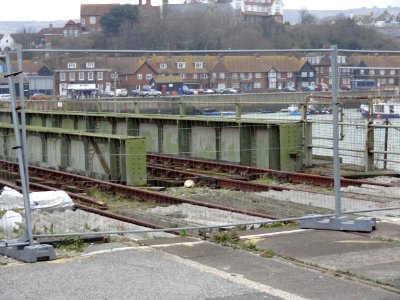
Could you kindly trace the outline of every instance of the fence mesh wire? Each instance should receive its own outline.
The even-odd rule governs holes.
[[[236,55],[231,53],[213,56],[199,53],[172,56],[176,69],[168,74],[160,72],[146,77],[148,70],[125,74],[110,62],[110,71],[102,76],[107,79],[92,90],[79,89],[79,84],[95,84],[85,77],[85,69],[71,71],[67,63],[76,62],[101,61],[102,55],[86,58],[81,52],[59,61],[54,76],[56,85],[51,93],[44,89],[29,90],[29,98],[26,103],[30,163],[54,169],[76,172],[73,167],[82,164],[78,173],[85,175],[97,175],[105,170],[105,165],[111,165],[113,155],[127,156],[123,151],[110,154],[107,142],[88,144],[82,139],[75,139],[68,145],[76,150],[62,152],[62,138],[50,137],[55,140],[50,144],[48,128],[58,128],[64,132],[88,131],[100,134],[145,136],[147,151],[210,160],[220,160],[228,164],[246,165],[268,169],[279,169],[300,153],[300,167],[294,171],[326,176],[333,176],[332,89],[337,88],[339,105],[339,151],[341,176],[392,175],[373,179],[382,182],[391,183],[394,187],[362,186],[342,187],[342,212],[369,211],[362,214],[398,219],[400,204],[395,185],[400,166],[399,131],[400,127],[399,82],[400,53],[373,53],[339,51],[339,64],[338,87],[332,87],[330,51],[302,51],[297,52]],[[146,191],[180,198],[183,203],[169,204],[159,200],[147,200],[146,196],[127,197],[122,194],[100,186],[75,188],[66,183],[59,185],[45,178],[31,180],[42,184],[86,195],[108,205],[107,216],[81,209],[32,209],[32,223],[34,236],[137,231],[137,238],[161,233],[163,228],[193,228],[261,224],[276,220],[298,219],[317,214],[328,215],[335,213],[335,199],[332,186],[318,186],[309,182],[295,183],[279,172],[254,177],[254,183],[270,186],[268,191],[252,192],[219,188],[216,180],[206,182],[205,177],[226,176],[216,167],[191,177],[194,186],[183,186],[187,178],[170,171],[160,179],[149,171],[147,181],[148,187],[154,184],[156,191]],[[3,192],[0,201],[1,225],[0,240],[11,240],[20,236],[24,228],[24,212],[20,196],[9,197]],[[2,101],[1,118],[2,128],[1,159],[16,162],[14,135],[9,127],[10,101]],[[175,76],[188,81],[185,91],[161,90],[166,96],[146,96],[135,93],[146,90],[147,86],[166,88],[155,83],[163,82],[171,89],[173,84],[161,80],[164,76]],[[3,169],[2,180],[15,184],[19,175]],[[228,178],[234,180],[249,180],[242,173],[233,171]],[[179,70],[177,64],[186,60],[193,64],[187,71]],[[128,97],[116,96],[117,89],[127,89]],[[196,62],[208,64],[198,72],[194,66]],[[142,221],[141,225],[129,223],[124,217]],[[160,230],[149,230],[144,223],[159,226]],[[284,126],[296,124],[300,130],[292,131]],[[175,168],[181,171],[195,171],[183,165]],[[75,78],[83,78],[82,83],[71,80],[73,71]],[[45,92],[44,96],[32,95],[39,90]],[[90,174],[84,172],[89,163],[91,168]],[[118,81],[110,75],[119,72]],[[156,64],[164,63],[160,54]]]

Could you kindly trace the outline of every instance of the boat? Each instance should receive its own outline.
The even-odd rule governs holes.
[[[219,117],[231,117],[236,116],[236,112],[234,111],[220,111],[216,109],[212,108],[208,108],[210,109],[203,109],[202,111],[202,115],[206,116]]]
[[[368,104],[361,104],[359,110],[361,113],[362,117],[373,119],[400,118],[400,103],[393,100],[385,101],[380,99],[372,100],[372,103]]]
[[[330,108],[319,108],[313,105],[309,105],[307,111],[307,115],[313,115],[328,114],[332,114],[332,109]],[[294,104],[293,104],[289,106],[287,110],[290,115],[301,115],[302,113],[302,112],[298,105]]]

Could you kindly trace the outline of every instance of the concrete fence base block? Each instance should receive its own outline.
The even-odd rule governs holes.
[[[5,248],[0,247],[0,254],[11,257],[18,260],[31,263],[40,261],[53,260],[57,259],[53,246],[44,244],[37,245],[21,246],[15,246],[3,247]]]
[[[369,217],[360,217],[353,220],[348,220],[346,216],[325,218],[316,216],[315,218],[304,220],[301,221],[300,227],[306,229],[336,230],[337,231],[349,231],[366,232],[370,232],[376,229],[376,219]]]

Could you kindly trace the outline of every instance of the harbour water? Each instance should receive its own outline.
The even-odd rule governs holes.
[[[360,166],[365,166],[365,151],[367,139],[368,120],[362,117],[360,112],[356,109],[344,109],[340,116],[339,127],[339,152],[342,164],[348,164]],[[374,166],[380,169],[385,167],[391,170],[400,171],[400,119],[379,119],[373,120],[374,136],[372,149],[374,153]],[[322,114],[318,115],[307,115],[307,121],[312,122],[313,146],[313,154],[332,157],[333,153],[333,133],[332,114]],[[278,112],[276,113],[263,113],[243,114],[241,118],[253,118],[271,120],[301,120],[301,116],[295,116],[291,115],[287,112]],[[388,122],[388,128],[379,128],[379,125],[383,125]]]

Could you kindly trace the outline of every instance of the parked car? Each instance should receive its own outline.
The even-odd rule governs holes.
[[[329,91],[329,86],[327,84],[323,83],[319,83],[319,85],[318,83],[315,89],[317,91]]]
[[[315,91],[315,87],[313,86],[304,86],[303,88],[302,86],[302,91],[305,92],[313,92]]]
[[[347,91],[351,90],[351,89],[350,85],[343,85],[339,88],[342,90],[346,90]]]
[[[161,92],[154,89],[145,89],[141,91],[140,90],[139,96],[144,97],[149,97],[151,96],[156,97],[161,96]]]
[[[129,92],[129,96],[134,97],[138,97],[139,96],[141,91],[139,90],[132,90]]]
[[[204,92],[204,94],[215,94],[216,92],[212,89],[205,89]]]
[[[282,90],[286,92],[296,92],[296,89],[294,87],[290,86],[285,86]]]
[[[0,101],[10,100],[11,99],[11,95],[9,94],[0,94]]]
[[[235,94],[239,92],[235,89],[233,88],[226,88],[223,93],[226,94]]]

